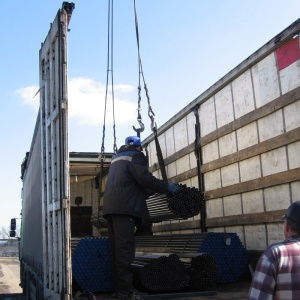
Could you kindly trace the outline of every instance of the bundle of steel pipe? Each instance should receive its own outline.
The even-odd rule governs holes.
[[[174,234],[164,235],[142,236],[136,236],[135,240],[136,244],[136,249],[141,248],[156,248],[169,249],[171,253],[195,252],[199,252],[199,249],[206,237],[207,233],[195,233],[193,234]]]
[[[87,238],[83,238],[76,241],[77,245],[72,254],[72,273],[74,278],[80,287],[81,291],[88,292],[109,292],[114,290],[115,286],[111,261],[108,238],[102,238],[91,237]]]
[[[179,190],[175,195],[167,194],[156,194],[150,197],[146,200],[148,209],[150,214],[150,219],[153,223],[156,222],[160,222],[165,220],[182,219],[186,219],[195,216],[199,214],[203,204],[204,198],[202,193],[195,187],[190,188],[185,185],[179,184]]]
[[[149,222],[155,223],[167,220],[180,220],[189,218],[195,216],[199,214],[203,204],[204,198],[202,193],[195,187],[190,188],[185,185],[179,184],[179,192],[173,195],[169,194],[159,194],[157,193],[149,197],[146,201],[149,212],[150,218]],[[101,209],[97,215],[96,214],[91,217],[91,221],[92,225],[98,228],[107,228],[107,220],[103,217],[103,213]]]
[[[206,233],[163,235],[143,236],[136,237],[136,251],[140,251],[144,252],[151,248],[160,253],[176,253],[181,256],[192,253],[206,253],[212,255],[215,259],[219,270],[218,274],[217,283],[230,283],[235,282],[239,279],[243,272],[247,263],[248,257],[247,252],[238,235],[234,233],[208,232]]]
[[[200,288],[202,287],[215,285],[217,282],[218,277],[219,273],[219,269],[217,263],[215,259],[212,255],[207,253],[204,253],[200,255],[192,258],[190,265],[188,269],[188,273],[190,277],[190,285],[195,288]]]
[[[172,254],[168,256],[161,256],[157,258],[144,260],[140,258],[140,260],[133,263],[132,266],[139,274],[140,285],[150,291],[174,291],[179,290],[188,286],[189,282],[189,277],[186,271],[185,266],[176,254]]]
[[[141,256],[136,256],[132,265],[131,264],[134,274],[134,285],[139,289],[144,289],[150,291],[160,291],[167,290],[172,291],[179,290],[186,287],[191,287],[195,289],[216,285],[219,272],[216,260],[212,255],[205,253],[200,253],[196,256],[195,256],[189,261],[182,262],[177,255],[171,254],[168,256],[153,255]]]
[[[247,263],[248,258],[248,254],[239,237],[236,233],[216,233],[211,232],[207,234],[207,238],[203,242],[200,247],[199,252],[209,253],[215,257],[219,270],[218,283],[228,283],[235,282],[239,279],[243,272]]]

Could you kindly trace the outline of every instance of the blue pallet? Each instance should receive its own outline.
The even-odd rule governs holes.
[[[242,274],[244,270],[247,263],[248,257],[247,252],[236,233],[207,233],[205,238],[199,249],[199,252],[208,253],[215,257],[219,270],[219,275],[216,283],[232,283],[238,281]]]
[[[109,245],[108,238],[93,238],[84,238],[80,240],[77,246],[74,250],[72,257],[72,268],[73,276],[83,292],[110,292],[114,290],[114,283]]]

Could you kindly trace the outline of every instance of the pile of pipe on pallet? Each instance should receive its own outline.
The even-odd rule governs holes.
[[[83,238],[76,242],[72,255],[72,267],[73,279],[79,287],[82,292],[109,292],[114,290],[115,286],[111,262],[108,238],[87,237],[89,238]]]
[[[198,234],[189,234],[141,236],[136,236],[136,256],[132,264],[132,268],[134,275],[134,284],[137,289],[151,292],[166,291],[177,291],[188,288],[197,289],[202,289],[220,283],[232,283],[237,281],[245,269],[248,257],[246,250],[243,246],[237,234],[233,233],[200,233]],[[115,286],[110,254],[108,238],[87,237],[89,238],[76,239],[73,244],[72,263],[73,278],[79,286],[82,292],[106,292],[113,291]],[[164,254],[154,253],[149,254],[151,249],[155,249],[167,250]],[[143,254],[148,249],[147,255]],[[141,249],[145,250],[141,254]]]
[[[142,253],[153,251],[163,253],[167,253],[178,254],[179,257],[183,258],[192,257],[187,273],[190,277],[189,285],[195,287],[205,285],[210,285],[216,283],[233,283],[239,280],[247,265],[248,255],[239,237],[236,233],[221,233],[207,232],[205,233],[183,234],[155,235],[149,236],[136,236],[136,251]],[[146,262],[150,263],[149,256],[145,256],[149,259],[145,261],[145,258],[136,257],[134,264],[141,266],[141,260],[143,261],[143,265],[147,265]],[[170,276],[162,272],[160,280],[162,283],[164,280],[163,276]],[[178,273],[181,272],[179,268]]]
[[[213,256],[209,254],[200,254],[197,256],[193,257],[191,261],[185,263],[175,254],[171,254],[168,256],[158,256],[154,258],[147,256],[136,257],[131,266],[134,274],[134,284],[137,289],[154,292],[163,291],[177,291],[186,288],[193,288],[200,289],[206,287],[215,285],[218,277],[218,266]]]

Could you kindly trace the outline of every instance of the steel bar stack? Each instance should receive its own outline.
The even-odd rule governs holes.
[[[137,256],[131,266],[134,273],[134,283],[136,287],[141,290],[154,291],[177,291],[189,287],[196,289],[201,289],[209,286],[213,286],[217,283],[218,273],[218,267],[216,261],[212,255],[206,253],[202,254],[199,253],[199,255],[192,258],[190,262],[182,262],[177,255],[171,254],[168,256],[153,255],[147,256]]]
[[[190,234],[169,234],[163,235],[141,236],[136,236],[135,240],[136,246],[136,251],[139,251],[139,249],[148,248],[154,248],[161,249],[161,252],[184,253],[190,252],[197,253],[200,247],[204,241],[208,233],[194,233]]]
[[[155,194],[151,196],[146,200],[148,209],[150,214],[150,220],[154,223],[163,221],[167,220],[182,219],[187,219],[191,217],[195,216],[199,214],[203,204],[204,198],[202,193],[195,187],[190,188],[185,185],[179,184],[179,192],[173,195],[169,194]]]
[[[235,282],[239,279],[243,272],[247,263],[248,255],[246,250],[240,240],[239,236],[235,233],[215,233],[211,232],[207,234],[206,238],[200,246],[199,251],[205,253],[209,253],[214,256],[218,266],[219,270],[218,283],[231,283]]]
[[[217,279],[217,283],[232,283],[238,281],[244,271],[247,264],[248,256],[247,252],[237,234],[235,233],[208,232],[206,233],[184,234],[164,235],[142,236],[136,237],[136,251],[140,251],[145,252],[148,247],[149,252],[155,250],[155,252],[166,253],[184,254],[191,253],[204,253],[209,254],[214,257],[219,271]]]
[[[202,193],[195,187],[188,187],[185,185],[179,184],[179,192],[174,195],[168,194],[161,194],[157,193],[149,197],[146,201],[150,216],[150,222],[155,223],[168,220],[178,220],[187,219],[194,216],[198,215],[203,205],[204,198]],[[107,228],[107,220],[103,217],[103,213],[101,210],[98,214],[91,217],[91,221],[92,225],[98,228]]]
[[[172,254],[168,256],[161,256],[157,258],[143,260],[142,258],[135,260],[132,266],[134,270],[138,273],[141,286],[149,291],[176,291],[184,288],[188,286],[189,282],[189,277],[186,271],[186,267],[176,254]]]
[[[212,255],[207,253],[204,253],[200,255],[192,258],[190,265],[188,268],[188,273],[190,277],[190,285],[194,288],[199,288],[216,285],[218,277],[219,273],[219,269],[217,265],[217,263],[215,259]]]
[[[73,276],[80,287],[82,292],[109,292],[114,290],[114,281],[111,262],[111,258],[109,248],[108,238],[98,238],[93,237],[89,238],[83,238],[78,241],[77,245],[73,251],[72,258],[72,268]]]

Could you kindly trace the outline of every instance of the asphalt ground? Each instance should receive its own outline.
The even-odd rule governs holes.
[[[22,293],[22,290],[20,286],[19,287],[20,281],[20,266],[19,261],[17,257],[0,257],[0,298],[3,299],[4,295],[17,294]]]

